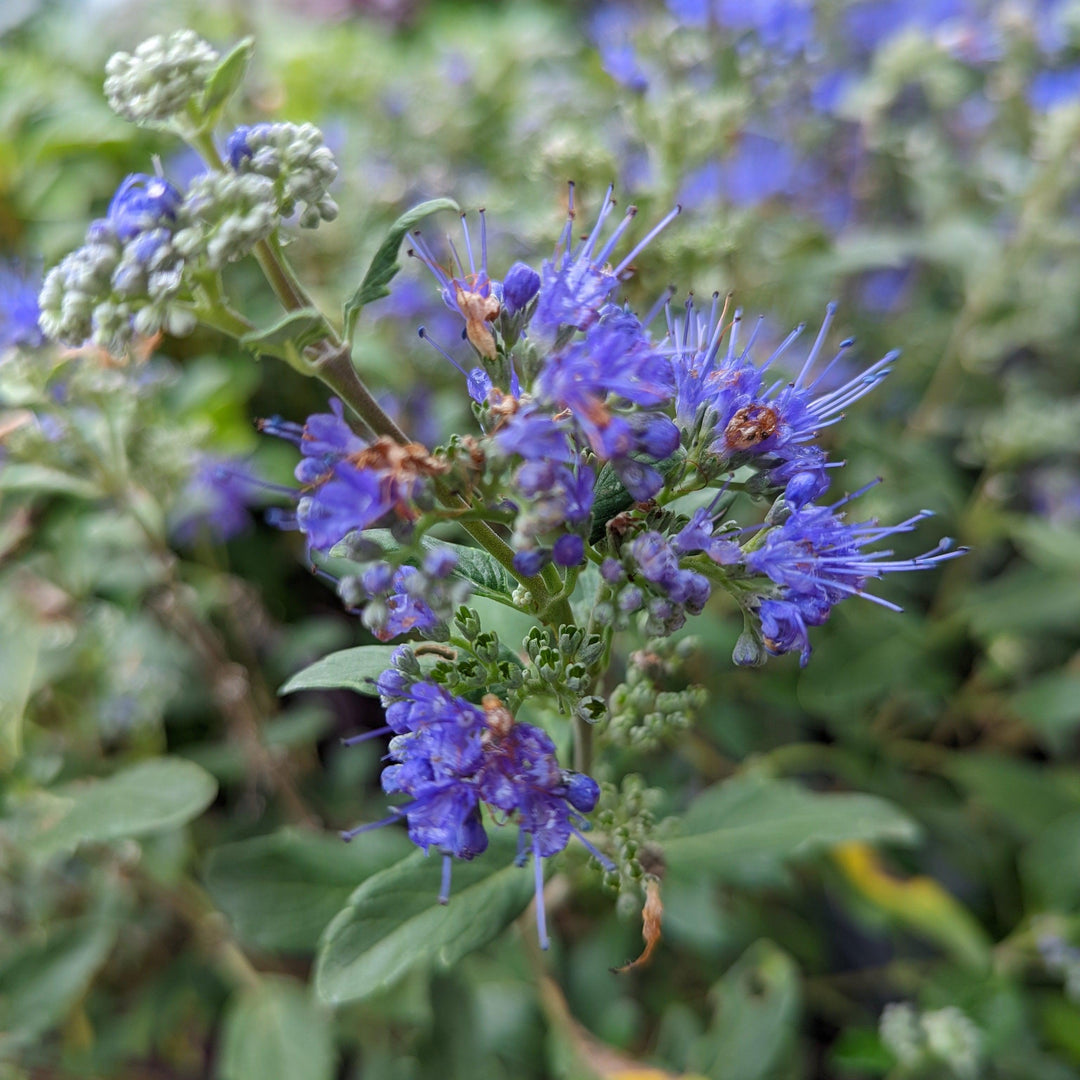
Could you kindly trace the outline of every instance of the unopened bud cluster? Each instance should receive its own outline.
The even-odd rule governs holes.
[[[953,1006],[920,1013],[909,1002],[888,1004],[882,1012],[879,1028],[882,1041],[898,1061],[904,1075],[927,1075],[950,1076],[963,1080],[972,1080],[979,1075],[982,1036],[979,1029],[960,1009]]]
[[[117,52],[107,62],[104,88],[109,104],[118,115],[139,126],[161,126],[182,113],[203,92],[218,63],[219,55],[208,43],[191,30],[180,30],[167,37],[156,36],[142,42],[133,53]]]
[[[647,875],[655,873],[657,868],[650,862],[650,844],[655,824],[654,810],[662,796],[660,790],[647,787],[642,776],[628,773],[617,787],[610,783],[602,783],[600,799],[594,820],[597,829],[605,834],[607,851],[613,858],[615,869],[606,871],[603,880],[605,887],[621,895],[628,895],[638,901],[642,884]]]
[[[137,333],[148,337],[163,330],[179,336],[193,331],[196,318],[183,304],[185,261],[172,243],[173,231],[180,212],[181,193],[161,178],[137,174],[128,178],[115,194],[106,217],[90,224],[84,245],[66,256],[46,277],[40,297],[41,328],[48,337],[76,346],[88,341],[117,352]]]
[[[250,156],[230,151],[239,167],[205,172],[194,179],[185,194],[160,176],[132,175],[117,190],[106,217],[91,224],[83,246],[70,253],[46,278],[40,299],[42,329],[50,337],[76,347],[89,340],[113,352],[121,351],[135,334],[149,336],[165,330],[177,337],[192,331],[196,324],[196,276],[247,255],[301,205],[301,224],[311,225],[333,217],[338,210],[325,191],[337,170],[318,130],[311,125],[280,124],[238,129],[237,135],[271,129],[274,138]],[[250,170],[256,160],[267,174]]]
[[[707,691],[703,686],[694,685],[678,690],[665,689],[664,684],[678,673],[681,663],[696,647],[695,639],[685,638],[674,644],[668,639],[651,639],[642,650],[632,653],[629,659],[625,680],[612,691],[609,701],[610,718],[604,733],[615,746],[642,751],[655,750],[692,726],[707,701]]]
[[[532,664],[533,677],[538,690],[551,694],[566,712],[579,717],[589,723],[595,723],[606,717],[606,708],[602,699],[590,693],[605,651],[604,641],[599,634],[588,634],[580,627],[564,625],[557,632],[550,628],[533,627],[522,643]]]
[[[271,182],[277,215],[285,219],[298,210],[300,226],[313,229],[322,221],[332,221],[338,216],[338,206],[327,192],[339,173],[333,154],[324,142],[322,132],[312,124],[264,123],[237,129],[228,139],[227,154],[229,166],[241,177],[260,177]]]

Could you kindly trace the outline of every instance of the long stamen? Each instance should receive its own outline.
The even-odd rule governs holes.
[[[461,364],[457,361],[441,346],[429,335],[424,326],[418,327],[418,336],[423,340],[427,342],[459,371],[464,377],[468,378],[468,374]]]
[[[342,840],[348,842],[362,833],[376,829],[395,822],[399,820],[398,814],[393,814],[377,822],[361,825],[349,830],[341,831],[339,834]]]
[[[681,213],[681,206],[677,204],[657,225],[656,224],[620,263],[614,270],[614,275],[617,277],[631,264],[633,260],[663,229]]]
[[[450,890],[451,886],[452,858],[450,855],[443,855],[441,886],[438,898],[438,903],[444,906],[449,903]]]
[[[466,214],[462,213],[460,217],[466,250],[468,256],[471,275],[472,274],[474,278],[476,274],[476,268]]]
[[[351,747],[385,734],[391,732],[392,729],[388,726],[384,726],[368,732],[342,739],[340,744],[344,747]]]
[[[814,343],[805,361],[803,366],[795,380],[795,385],[799,386],[812,367],[823,345],[837,309],[836,301],[827,304],[826,313]]]
[[[540,948],[546,951],[550,944],[547,932],[544,896],[544,875],[542,858],[540,852],[538,839],[534,835],[533,844],[533,853],[535,872],[535,887],[537,928]]]
[[[586,838],[578,828],[571,827],[571,831],[589,852],[601,865],[605,871],[612,872],[617,869],[615,863],[609,858],[601,852],[589,841]]]

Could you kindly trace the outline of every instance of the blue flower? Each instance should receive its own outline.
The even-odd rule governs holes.
[[[427,478],[444,468],[418,444],[402,446],[387,438],[380,438],[370,445],[354,433],[345,420],[341,402],[335,399],[331,401],[331,414],[313,414],[303,426],[276,418],[260,422],[260,430],[293,442],[303,453],[294,474],[302,486],[295,516],[275,515],[275,523],[284,528],[297,528],[307,536],[309,549],[326,550],[352,532],[372,527],[389,515],[408,521],[414,516],[413,502]]]
[[[143,174],[132,174],[125,179],[115,193],[108,207],[107,219],[121,240],[128,240],[143,232],[147,232],[163,224],[174,225],[183,198],[182,194],[162,177]]]
[[[543,950],[549,946],[543,902],[543,872],[541,859],[560,853],[575,834],[602,863],[609,867],[610,863],[586,841],[580,831],[588,825],[580,813],[594,809],[599,796],[598,784],[586,775],[565,772],[559,768],[554,743],[544,730],[525,723],[513,723],[505,733],[495,729],[486,749],[484,765],[478,777],[480,796],[488,806],[507,815],[516,815],[519,831],[519,860],[523,861],[530,852],[534,859],[538,937]]]
[[[251,126],[245,125],[239,126],[229,135],[226,145],[226,157],[231,167],[234,171],[239,169],[244,160],[253,156],[253,152],[248,141],[253,134],[257,136],[270,128],[269,124],[265,124]]]
[[[15,264],[0,262],[0,351],[16,347],[34,348],[43,345],[45,338],[39,326],[40,311],[38,301],[40,282],[35,275],[28,274]]]
[[[663,484],[659,472],[631,457],[638,454],[658,458],[670,455],[678,444],[679,432],[663,413],[630,413],[627,403],[654,410],[664,406],[674,397],[675,385],[670,361],[650,343],[637,317],[627,311],[612,309],[583,336],[550,357],[537,379],[536,393],[560,411],[568,410],[589,447],[602,461],[609,461],[636,501],[644,501],[654,496]]]
[[[1040,71],[1033,78],[1027,92],[1027,97],[1032,108],[1043,113],[1062,105],[1080,101],[1080,66],[1074,66],[1066,69]]]
[[[520,261],[513,265],[507,273],[502,284],[502,295],[505,308],[512,315],[524,309],[529,302],[535,297],[540,287],[540,275],[531,267]]]
[[[195,542],[201,534],[208,534],[220,540],[227,540],[248,530],[253,522],[248,509],[260,484],[248,465],[237,459],[203,454],[199,459],[181,496],[181,508],[171,528],[178,543],[189,545]]]
[[[440,265],[418,231],[412,234],[413,246],[408,253],[419,258],[436,277],[445,304],[464,319],[467,338],[480,355],[493,360],[497,355],[496,341],[489,324],[497,318],[501,309],[499,293],[488,274],[486,217],[483,209],[479,212],[480,222],[480,258],[477,262],[465,214],[460,215],[468,265],[467,270],[451,240],[450,247],[457,273],[449,272]]]
[[[691,433],[700,421],[702,409],[711,419],[709,450],[730,467],[758,457],[781,467],[773,479],[789,481],[796,475],[804,476],[797,488],[802,503],[824,491],[824,453],[812,444],[824,428],[841,420],[846,408],[872,390],[887,374],[898,353],[892,352],[837,387],[825,390],[829,376],[854,340],[842,341],[834,357],[818,371],[814,371],[835,313],[835,304],[829,305],[820,330],[793,380],[764,381],[767,370],[785,355],[805,328],[801,325],[791,332],[763,363],[756,365],[751,354],[762,325],[761,320],[744,347],[739,349],[740,312],[726,325],[715,296],[709,316],[699,315],[688,301],[684,318],[679,320],[667,309],[668,335],[666,346],[672,360],[676,384],[676,418],[682,428]],[[720,353],[723,335],[728,334],[727,350]]]
[[[603,227],[614,208],[613,189],[608,189],[596,221],[588,236],[575,247],[573,243],[574,209],[574,187],[570,186],[568,220],[553,257],[542,264],[540,296],[531,324],[549,337],[555,338],[562,326],[586,330],[598,321],[602,309],[618,286],[620,278],[636,257],[680,212],[678,205],[663,219],[612,268],[607,261],[633,220],[637,208],[630,207],[623,219],[603,244],[599,243]]]
[[[317,484],[299,499],[296,516],[296,527],[304,533],[311,549],[327,551],[352,531],[359,531],[373,526],[391,511],[393,503],[386,495],[382,479],[374,470],[357,467],[344,461],[335,465],[329,478]]]
[[[848,596],[862,596],[894,611],[901,610],[897,605],[865,591],[869,582],[892,572],[924,570],[965,553],[963,548],[951,549],[951,540],[945,539],[934,549],[911,559],[893,559],[891,549],[864,551],[866,547],[894,535],[911,532],[932,513],[925,511],[893,526],[880,526],[873,520],[848,524],[843,513],[837,512],[854,495],[830,506],[807,505],[794,511],[783,524],[769,529],[761,545],[744,557],[747,568],[772,580],[779,588],[777,595],[762,601],[759,611],[766,648],[777,655],[799,647],[803,666],[809,660],[810,650],[806,627],[824,624],[834,606]]]
[[[424,632],[435,628],[442,622],[422,596],[413,594],[409,589],[410,582],[414,581],[419,585],[425,584],[424,575],[414,567],[402,566],[395,572],[392,586],[393,591],[386,601],[387,615],[381,626],[372,629],[379,640],[386,641],[407,632],[414,631]]]
[[[543,905],[543,873],[541,860],[562,851],[575,834],[608,869],[611,863],[580,835],[588,825],[582,815],[595,809],[600,789],[592,778],[559,768],[554,744],[543,729],[517,722],[497,697],[485,696],[482,709],[429,681],[411,681],[403,669],[410,657],[398,649],[395,665],[379,679],[389,729],[394,735],[381,781],[386,793],[407,795],[410,799],[385,820],[343,832],[345,839],[404,817],[411,840],[426,851],[437,850],[445,856],[440,901],[448,901],[452,858],[470,859],[486,850],[488,840],[479,811],[482,803],[505,819],[515,817],[519,828],[519,862],[532,853],[536,864],[538,931],[543,949],[548,947]]]

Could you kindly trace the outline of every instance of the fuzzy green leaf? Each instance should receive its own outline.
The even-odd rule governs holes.
[[[374,681],[391,666],[390,658],[398,647],[393,645],[368,645],[341,650],[327,655],[295,674],[280,687],[278,693],[282,695],[302,690],[349,689],[366,696],[378,697]],[[437,658],[431,657],[420,657],[421,665],[435,663]]]
[[[256,986],[242,990],[231,1002],[225,1017],[220,1072],[223,1080],[330,1080],[335,1074],[335,1049],[330,1014],[314,1000],[308,989],[294,979],[278,976],[265,976]]]
[[[205,872],[206,887],[217,905],[228,917],[242,941],[267,951],[306,951],[314,948],[323,929],[345,904],[358,883],[406,856],[411,847],[403,829],[383,829],[366,836],[363,843],[345,845],[339,837],[286,828],[271,834],[214,848],[208,855]]]
[[[97,843],[143,835],[183,825],[203,812],[214,800],[218,784],[208,772],[192,762],[173,757],[150,760],[125,769],[106,779],[81,781],[54,792],[59,816],[32,838],[31,846],[42,855],[73,849],[81,843]]]
[[[243,81],[254,54],[254,39],[249,37],[243,39],[222,59],[209,79],[200,104],[204,129],[209,131],[218,120],[226,105]]]
[[[737,872],[747,859],[803,857],[848,841],[882,841],[911,844],[918,838],[918,827],[898,809],[883,800],[864,794],[818,794],[793,783],[747,776],[714,786],[692,803],[675,836],[663,843],[665,858],[673,872],[696,876]]]
[[[492,836],[490,848],[473,862],[455,862],[451,899],[447,906],[438,904],[441,858],[427,858],[419,851],[364,882],[354,893],[347,907],[328,925],[316,961],[315,986],[322,1000],[334,1004],[366,998],[391,985],[406,972],[417,966],[448,968],[464,956],[492,940],[526,907],[535,890],[531,871],[515,865],[516,839],[505,831]]]

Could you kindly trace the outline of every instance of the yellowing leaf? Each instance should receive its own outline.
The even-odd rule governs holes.
[[[898,923],[926,938],[936,942],[959,961],[981,968],[988,966],[990,958],[990,943],[983,929],[967,909],[935,880],[923,875],[902,879],[888,871],[877,853],[866,844],[853,842],[837,846],[833,852],[833,859],[852,887],[867,900]]]

